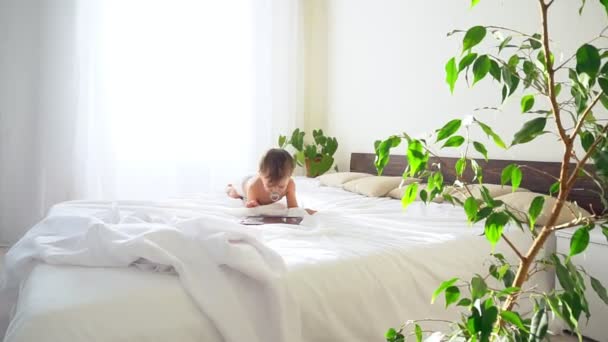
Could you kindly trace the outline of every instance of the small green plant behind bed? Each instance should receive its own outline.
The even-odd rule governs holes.
[[[517,94],[522,111],[511,115],[527,115],[529,119],[507,144],[492,128],[477,117],[467,122],[455,118],[436,130],[434,140],[414,139],[406,134],[392,136],[375,144],[377,170],[380,174],[390,159],[390,150],[406,142],[408,166],[403,175],[427,179],[429,185],[419,191],[418,183],[412,183],[405,189],[402,203],[405,208],[418,197],[427,203],[439,195],[451,203],[461,205],[470,223],[482,222],[485,235],[492,247],[502,240],[512,249],[519,261],[511,263],[501,254],[493,253],[487,274],[464,280],[455,277],[442,283],[432,296],[432,301],[443,294],[446,306],[455,305],[461,309],[461,320],[450,322],[442,341],[462,341],[485,342],[494,341],[535,342],[549,339],[548,324],[551,319],[561,319],[582,340],[579,323],[591,317],[586,291],[590,286],[604,303],[608,304],[608,292],[598,280],[573,263],[571,257],[584,252],[589,245],[591,229],[600,229],[608,239],[608,218],[606,200],[608,173],[608,121],[600,116],[600,104],[608,110],[608,26],[594,39],[581,45],[571,57],[557,61],[551,49],[557,44],[549,38],[548,17],[555,0],[536,0],[540,9],[541,32],[533,34],[499,26],[476,26],[464,31],[456,30],[450,34],[462,34],[462,46],[457,56],[448,61],[445,67],[448,88],[453,92],[458,79],[465,79],[472,87],[485,78],[491,78],[499,84],[501,102]],[[484,172],[471,153],[475,152],[478,158],[488,159],[488,152],[483,142],[470,139],[470,130],[481,130],[491,142],[504,149],[534,141],[539,135],[554,134],[561,143],[562,160],[560,174],[547,192],[557,197],[545,226],[534,225],[545,203],[545,196],[538,196],[531,203],[524,219],[501,201],[494,199],[485,187],[481,190],[482,199],[475,199],[466,182],[482,182]],[[580,217],[558,226],[558,218],[576,181],[579,177],[588,177],[596,183],[598,189],[588,190],[601,198],[605,209],[596,208],[590,217]],[[441,148],[460,149],[461,157],[455,166],[458,181],[470,195],[464,201],[449,195],[444,186],[442,170],[428,161],[435,143]],[[571,239],[569,255],[555,254],[545,257],[540,252],[556,231],[577,226]],[[390,329],[385,336],[388,342],[401,342],[410,336],[420,342],[426,333],[420,325],[426,320],[410,321],[399,329]],[[553,269],[562,288],[543,292],[536,291],[526,282],[532,274]],[[514,163],[502,169],[501,184],[511,184],[514,192],[522,182],[522,165]],[[531,236],[531,244],[524,249],[511,243],[504,229],[508,223],[515,225]],[[517,302],[528,297],[534,306],[532,313],[522,312]],[[481,49],[479,43],[490,41],[492,36],[497,40],[493,49]],[[592,160],[595,172],[588,172],[585,167]],[[474,179],[465,179],[464,174],[469,167]],[[498,288],[489,287],[489,279],[501,284]],[[601,5],[608,11],[608,0],[598,0]],[[580,14],[585,6],[585,0],[581,0]],[[580,146],[583,152],[577,152],[574,146]],[[471,0],[474,7],[480,0]]]
[[[295,149],[294,158],[299,166],[305,166],[307,177],[316,177],[330,170],[335,161],[333,157],[336,152],[338,147],[337,138],[325,136],[322,129],[313,130],[313,143],[308,144],[304,142],[305,133],[298,128],[294,130],[288,141],[287,136],[280,135],[278,141],[279,147],[286,148],[291,145]]]

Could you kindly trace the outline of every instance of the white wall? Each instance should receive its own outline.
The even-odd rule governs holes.
[[[314,81],[320,84],[327,81],[327,99],[323,99],[325,107],[315,107],[308,125],[325,127],[329,133],[337,136],[340,143],[338,161],[341,169],[347,169],[350,152],[373,152],[374,140],[405,131],[414,135],[432,131],[451,119],[471,114],[475,108],[498,105],[500,101],[500,88],[488,78],[470,90],[460,80],[452,97],[445,82],[444,65],[449,58],[458,54],[462,36],[447,38],[445,34],[453,29],[465,29],[478,24],[508,26],[532,33],[540,30],[540,18],[536,0],[483,0],[471,11],[468,0],[446,0],[437,2],[394,0],[328,0],[324,3],[327,19],[327,51],[318,52],[327,56],[327,76],[317,75]],[[580,43],[597,35],[608,22],[606,14],[597,1],[589,1],[582,17],[578,17],[577,12],[580,1],[556,1],[551,12],[551,33],[566,56],[576,50]],[[490,141],[486,143],[493,158],[558,161],[561,150],[554,136],[546,135],[532,145],[517,146],[507,151],[496,149]],[[513,134],[528,117],[519,114],[519,97],[513,97],[501,112],[481,110],[474,115],[494,127],[507,143],[511,141]],[[443,155],[458,156],[458,150],[442,150]],[[487,141],[475,128],[471,135]]]
[[[39,133],[28,128],[36,125],[38,106],[38,89],[37,85],[40,81],[39,59],[40,53],[40,5],[38,0],[0,0],[0,134],[4,143],[0,145],[0,246],[16,240],[15,227],[21,228],[33,224],[41,212],[39,205],[28,200],[38,185],[38,171],[30,167],[36,159],[38,151],[37,140],[31,138]]]

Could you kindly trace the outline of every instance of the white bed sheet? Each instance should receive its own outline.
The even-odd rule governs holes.
[[[456,311],[444,311],[442,301],[430,306],[430,296],[441,281],[456,276],[467,278],[488,269],[482,261],[488,257],[490,247],[479,226],[468,227],[462,209],[446,204],[423,204],[417,201],[404,212],[399,201],[386,198],[368,198],[335,188],[320,187],[316,180],[297,179],[298,198],[301,205],[318,210],[318,214],[306,219],[301,227],[274,225],[250,228],[259,231],[263,240],[284,258],[289,270],[285,279],[292,294],[300,304],[303,341],[382,341],[386,328],[399,326],[405,320],[426,318],[455,319]],[[15,315],[7,333],[6,342],[37,341],[222,341],[216,329],[191,301],[175,275],[142,271],[134,268],[118,269],[39,265],[23,286]],[[223,212],[227,220],[236,220],[244,214],[240,202],[218,194],[159,202],[121,202],[119,207],[131,209],[157,207],[162,214],[192,217],[205,211]],[[108,207],[108,203],[79,201],[61,204],[53,209],[50,214],[98,212]],[[529,245],[529,238],[514,229],[508,229],[506,234],[518,245]],[[554,286],[552,274],[538,276],[535,281],[542,289]],[[496,250],[514,257],[500,242]],[[262,314],[253,320],[265,320]]]

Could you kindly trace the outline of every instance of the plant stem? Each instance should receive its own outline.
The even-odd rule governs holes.
[[[603,94],[603,92],[601,92],[597,94],[597,95],[594,99],[585,110],[579,119],[570,137],[570,140],[574,140],[583,125],[586,118],[591,112],[592,108],[596,105],[600,98]]]
[[[533,171],[537,172],[555,180],[559,181],[559,178],[549,173],[528,165],[522,164],[524,165],[519,165],[520,167],[529,169]]]
[[[570,187],[573,185],[576,180],[579,170],[583,167],[590,156],[594,153],[597,146],[603,139],[603,135],[608,134],[608,124],[606,124],[603,129],[590,147],[588,151],[575,167],[574,172],[570,176],[566,184]]]
[[[565,182],[568,175],[568,171],[572,147],[572,143],[563,128],[560,115],[559,108],[556,97],[553,64],[550,57],[551,53],[549,43],[548,18],[548,9],[552,2],[546,4],[543,0],[539,0],[542,21],[543,37],[543,45],[548,78],[549,99],[551,104],[560,136],[565,146],[563,158],[560,173],[560,189],[557,200],[552,209],[548,222],[541,230],[519,266],[512,286],[521,288],[527,279],[529,269],[548,238],[553,232],[551,228],[554,226],[563,207],[570,190],[569,182]],[[511,310],[516,303],[519,295],[516,293],[508,296],[503,306],[503,310]]]
[[[525,257],[522,254],[508,238],[503,233],[502,237],[504,240],[511,248],[516,254],[519,257],[520,261],[524,262],[525,261]]]

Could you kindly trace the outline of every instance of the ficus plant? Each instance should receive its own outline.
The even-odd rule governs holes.
[[[335,161],[333,157],[336,152],[338,147],[338,143],[336,137],[330,137],[325,135],[322,129],[313,130],[313,139],[312,143],[306,143],[304,139],[305,133],[298,128],[292,132],[290,139],[286,136],[280,135],[278,141],[279,148],[286,148],[291,145],[295,151],[293,157],[297,164],[306,168],[306,173],[307,177],[316,177],[330,170]]]
[[[390,159],[390,150],[406,141],[408,165],[403,176],[426,179],[428,185],[419,191],[419,183],[412,183],[405,189],[402,203],[405,208],[417,198],[427,203],[440,196],[453,204],[462,206],[469,222],[483,224],[485,237],[493,246],[502,239],[517,257],[517,262],[511,264],[502,254],[492,253],[487,275],[478,275],[467,281],[455,278],[443,282],[434,293],[431,300],[443,295],[447,306],[456,305],[461,311],[461,320],[450,322],[442,339],[462,341],[542,341],[549,338],[548,324],[551,319],[560,319],[582,340],[579,323],[582,317],[590,318],[589,305],[584,291],[590,286],[604,303],[608,304],[608,295],[604,286],[581,267],[573,263],[571,257],[585,251],[590,241],[590,231],[600,229],[608,240],[608,221],[606,194],[608,187],[608,118],[596,118],[602,106],[608,109],[608,66],[607,27],[594,39],[581,45],[571,57],[557,61],[553,50],[555,43],[549,35],[548,18],[555,0],[537,0],[541,22],[540,32],[527,33],[505,27],[489,26],[475,26],[463,31],[456,30],[448,35],[462,36],[462,50],[445,64],[446,80],[450,92],[454,92],[458,80],[465,79],[470,86],[475,86],[485,78],[490,78],[499,85],[501,103],[514,96],[519,101],[521,112],[529,118],[507,143],[481,118],[472,117],[466,123],[459,119],[451,120],[435,131],[434,139],[416,139],[405,133],[375,142],[376,166],[380,175]],[[469,189],[471,182],[482,183],[484,170],[471,154],[474,150],[481,158],[488,159],[488,151],[483,142],[470,139],[469,131],[480,129],[490,142],[505,150],[516,145],[533,143],[541,135],[554,134],[563,146],[560,174],[546,192],[556,198],[547,223],[537,227],[536,222],[545,203],[545,196],[537,196],[531,203],[527,213],[516,213],[502,201],[493,198],[486,187],[481,186],[481,199],[476,199]],[[601,198],[604,208],[594,208],[591,217],[579,215],[567,224],[556,225],[561,210],[568,210],[565,204],[575,183],[581,177],[591,178],[597,186],[593,191]],[[430,156],[440,158],[433,149],[438,143],[440,149],[459,148],[463,152],[455,165],[456,183],[468,196],[464,200],[450,195],[440,167],[430,162]],[[553,233],[566,228],[576,229],[570,241],[569,255],[539,253]],[[562,289],[545,292],[531,291],[526,282],[534,272],[554,270]],[[410,336],[421,342],[423,336],[423,321],[410,321],[399,329],[391,328],[386,335],[387,342],[403,341]],[[513,163],[502,170],[501,183],[516,190],[522,182],[524,165]],[[531,235],[531,243],[525,250],[514,246],[503,232],[506,225],[512,225]],[[518,300],[532,300],[533,310],[527,313],[519,312]],[[501,288],[490,288],[489,279],[501,284]],[[469,167],[474,177],[465,180],[464,174]],[[597,0],[608,12],[608,0]],[[475,6],[480,0],[472,0],[471,7]],[[579,12],[584,10],[585,4],[583,0]],[[488,49],[480,48],[486,45],[493,45]]]

